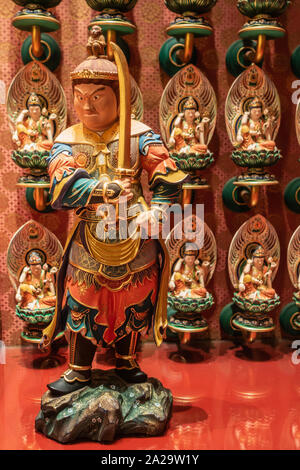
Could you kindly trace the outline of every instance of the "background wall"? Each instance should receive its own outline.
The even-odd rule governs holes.
[[[300,216],[290,212],[284,205],[283,192],[286,184],[300,173],[299,150],[294,127],[295,107],[291,100],[292,82],[296,79],[291,72],[289,61],[292,51],[300,42],[299,24],[300,4],[293,3],[281,19],[287,30],[287,35],[282,39],[268,42],[264,65],[264,70],[274,82],[279,92],[282,108],[282,122],[276,142],[284,158],[271,169],[280,181],[279,185],[262,192],[262,196],[257,208],[246,214],[233,214],[222,205],[222,189],[225,182],[240,171],[229,158],[232,148],[225,129],[224,106],[226,96],[233,79],[227,72],[225,65],[225,55],[230,44],[238,38],[238,31],[245,20],[237,9],[235,0],[219,0],[209,16],[214,27],[214,34],[208,38],[195,40],[198,53],[198,65],[212,83],[218,99],[218,117],[216,130],[209,148],[214,152],[216,162],[207,172],[212,190],[198,194],[198,202],[205,203],[205,220],[215,234],[218,246],[218,260],[215,275],[209,286],[215,298],[215,307],[208,316],[211,338],[220,338],[219,315],[223,306],[231,301],[232,289],[227,270],[227,253],[233,235],[244,221],[256,213],[261,213],[273,224],[279,236],[282,254],[278,273],[274,285],[282,299],[282,306],[291,301],[293,291],[287,271],[286,254],[289,239],[300,222]],[[22,171],[12,162],[10,155],[13,147],[4,104],[0,104],[0,269],[0,336],[8,345],[19,344],[22,322],[15,315],[14,291],[9,281],[6,266],[6,253],[9,241],[17,229],[31,218],[44,225],[56,234],[63,244],[66,239],[66,235],[71,223],[71,215],[63,213],[40,214],[32,210],[26,202],[24,190],[15,186]],[[137,26],[137,33],[126,37],[131,51],[130,69],[141,89],[144,99],[144,122],[159,131],[158,111],[160,98],[168,78],[159,68],[158,55],[160,47],[167,38],[164,30],[175,16],[164,5],[163,0],[139,0],[130,17]],[[85,58],[85,46],[87,38],[87,24],[95,14],[83,0],[64,0],[53,11],[61,23],[61,29],[52,35],[60,44],[62,52],[61,66],[54,72],[66,92],[68,107],[68,126],[77,121],[73,110],[69,74],[76,65]],[[27,34],[11,27],[11,19],[19,8],[11,1],[1,0],[0,5],[0,48],[1,78],[5,83],[7,88],[21,67],[20,48]]]

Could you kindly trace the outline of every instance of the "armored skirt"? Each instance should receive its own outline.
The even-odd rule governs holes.
[[[146,333],[151,325],[152,317],[154,313],[157,296],[159,279],[158,250],[158,243],[154,240],[144,240],[135,259],[126,265],[120,266],[105,266],[91,256],[84,246],[85,240],[80,238],[80,234],[84,233],[84,222],[80,222],[71,244],[66,272],[62,306],[66,320],[66,329],[80,333],[95,344],[109,345],[133,331]],[[114,250],[118,251],[117,245]]]

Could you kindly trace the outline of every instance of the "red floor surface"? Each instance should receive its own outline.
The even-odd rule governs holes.
[[[68,445],[62,445],[35,432],[34,421],[39,409],[39,402],[48,382],[55,380],[66,367],[66,349],[59,349],[58,358],[61,364],[54,368],[40,368],[46,365],[44,357],[30,348],[6,348],[6,364],[0,366],[0,449],[30,449],[35,450],[62,449],[164,450],[241,449],[300,449],[300,365],[293,364],[291,342],[283,342],[275,347],[255,342],[249,349],[225,341],[221,341],[194,349],[189,349],[186,355],[186,363],[178,362],[177,346],[173,344],[165,344],[157,350],[152,343],[145,343],[140,361],[141,367],[151,376],[155,376],[167,387],[171,389],[174,399],[173,414],[167,431],[164,436],[147,438],[122,438],[110,445],[103,445],[98,443],[84,442]],[[102,356],[98,355],[94,363],[94,367],[109,368],[108,363],[104,366],[99,362]]]

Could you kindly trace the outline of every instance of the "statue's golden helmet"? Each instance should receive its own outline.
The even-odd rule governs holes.
[[[118,81],[118,73],[116,64],[110,60],[109,60],[107,56],[97,54],[99,55],[90,55],[74,69],[71,73],[71,78],[73,82],[81,80],[88,81],[101,80]],[[99,34],[103,33],[100,27],[98,27]],[[87,47],[88,49],[90,45],[88,41]],[[90,40],[92,36],[90,31]],[[96,49],[93,49],[94,53],[96,52]],[[89,55],[89,48],[88,52]]]
[[[117,67],[115,63],[105,58],[100,57],[90,56],[77,66],[71,73],[71,77],[72,81],[88,81],[101,80],[118,81],[118,76]]]
[[[88,50],[88,57],[75,68],[70,74],[72,82],[72,87],[74,91],[74,85],[78,85],[84,83],[100,83],[106,86],[110,86],[114,91],[119,103],[119,80],[117,67],[114,61],[109,60],[107,56],[103,55],[94,56],[96,55],[90,55]]]

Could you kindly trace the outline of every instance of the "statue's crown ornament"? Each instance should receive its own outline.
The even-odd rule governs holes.
[[[32,265],[42,264],[42,260],[41,257],[38,252],[34,251],[32,252],[31,252],[28,258],[28,262],[31,266]]]
[[[196,256],[198,255],[198,251],[196,250],[187,250],[184,252],[184,256],[193,255],[191,256]]]
[[[265,258],[265,252],[262,246],[259,246],[253,253],[253,257],[258,258]]]
[[[193,97],[191,95],[186,101],[183,107],[183,110],[193,109],[197,110],[197,104]]]
[[[28,100],[28,104],[27,102],[28,107],[31,106],[35,106],[37,105],[41,107],[39,108],[42,108],[42,104],[40,99],[36,93],[32,92],[30,95],[29,99]]]
[[[263,109],[263,103],[260,99],[256,98],[254,98],[249,105],[249,108],[250,110],[255,108],[259,108]]]
[[[199,249],[197,247],[195,243],[191,242],[192,243],[186,243],[183,248],[183,256],[186,256],[191,255],[197,257],[198,257],[199,253]]]
[[[106,80],[118,80],[118,73],[116,64],[110,60],[108,58],[104,53],[106,45],[105,39],[103,35],[101,27],[95,24],[90,30],[87,45],[87,49],[88,57],[73,70],[70,75],[72,80],[84,79],[95,80],[103,79]]]

